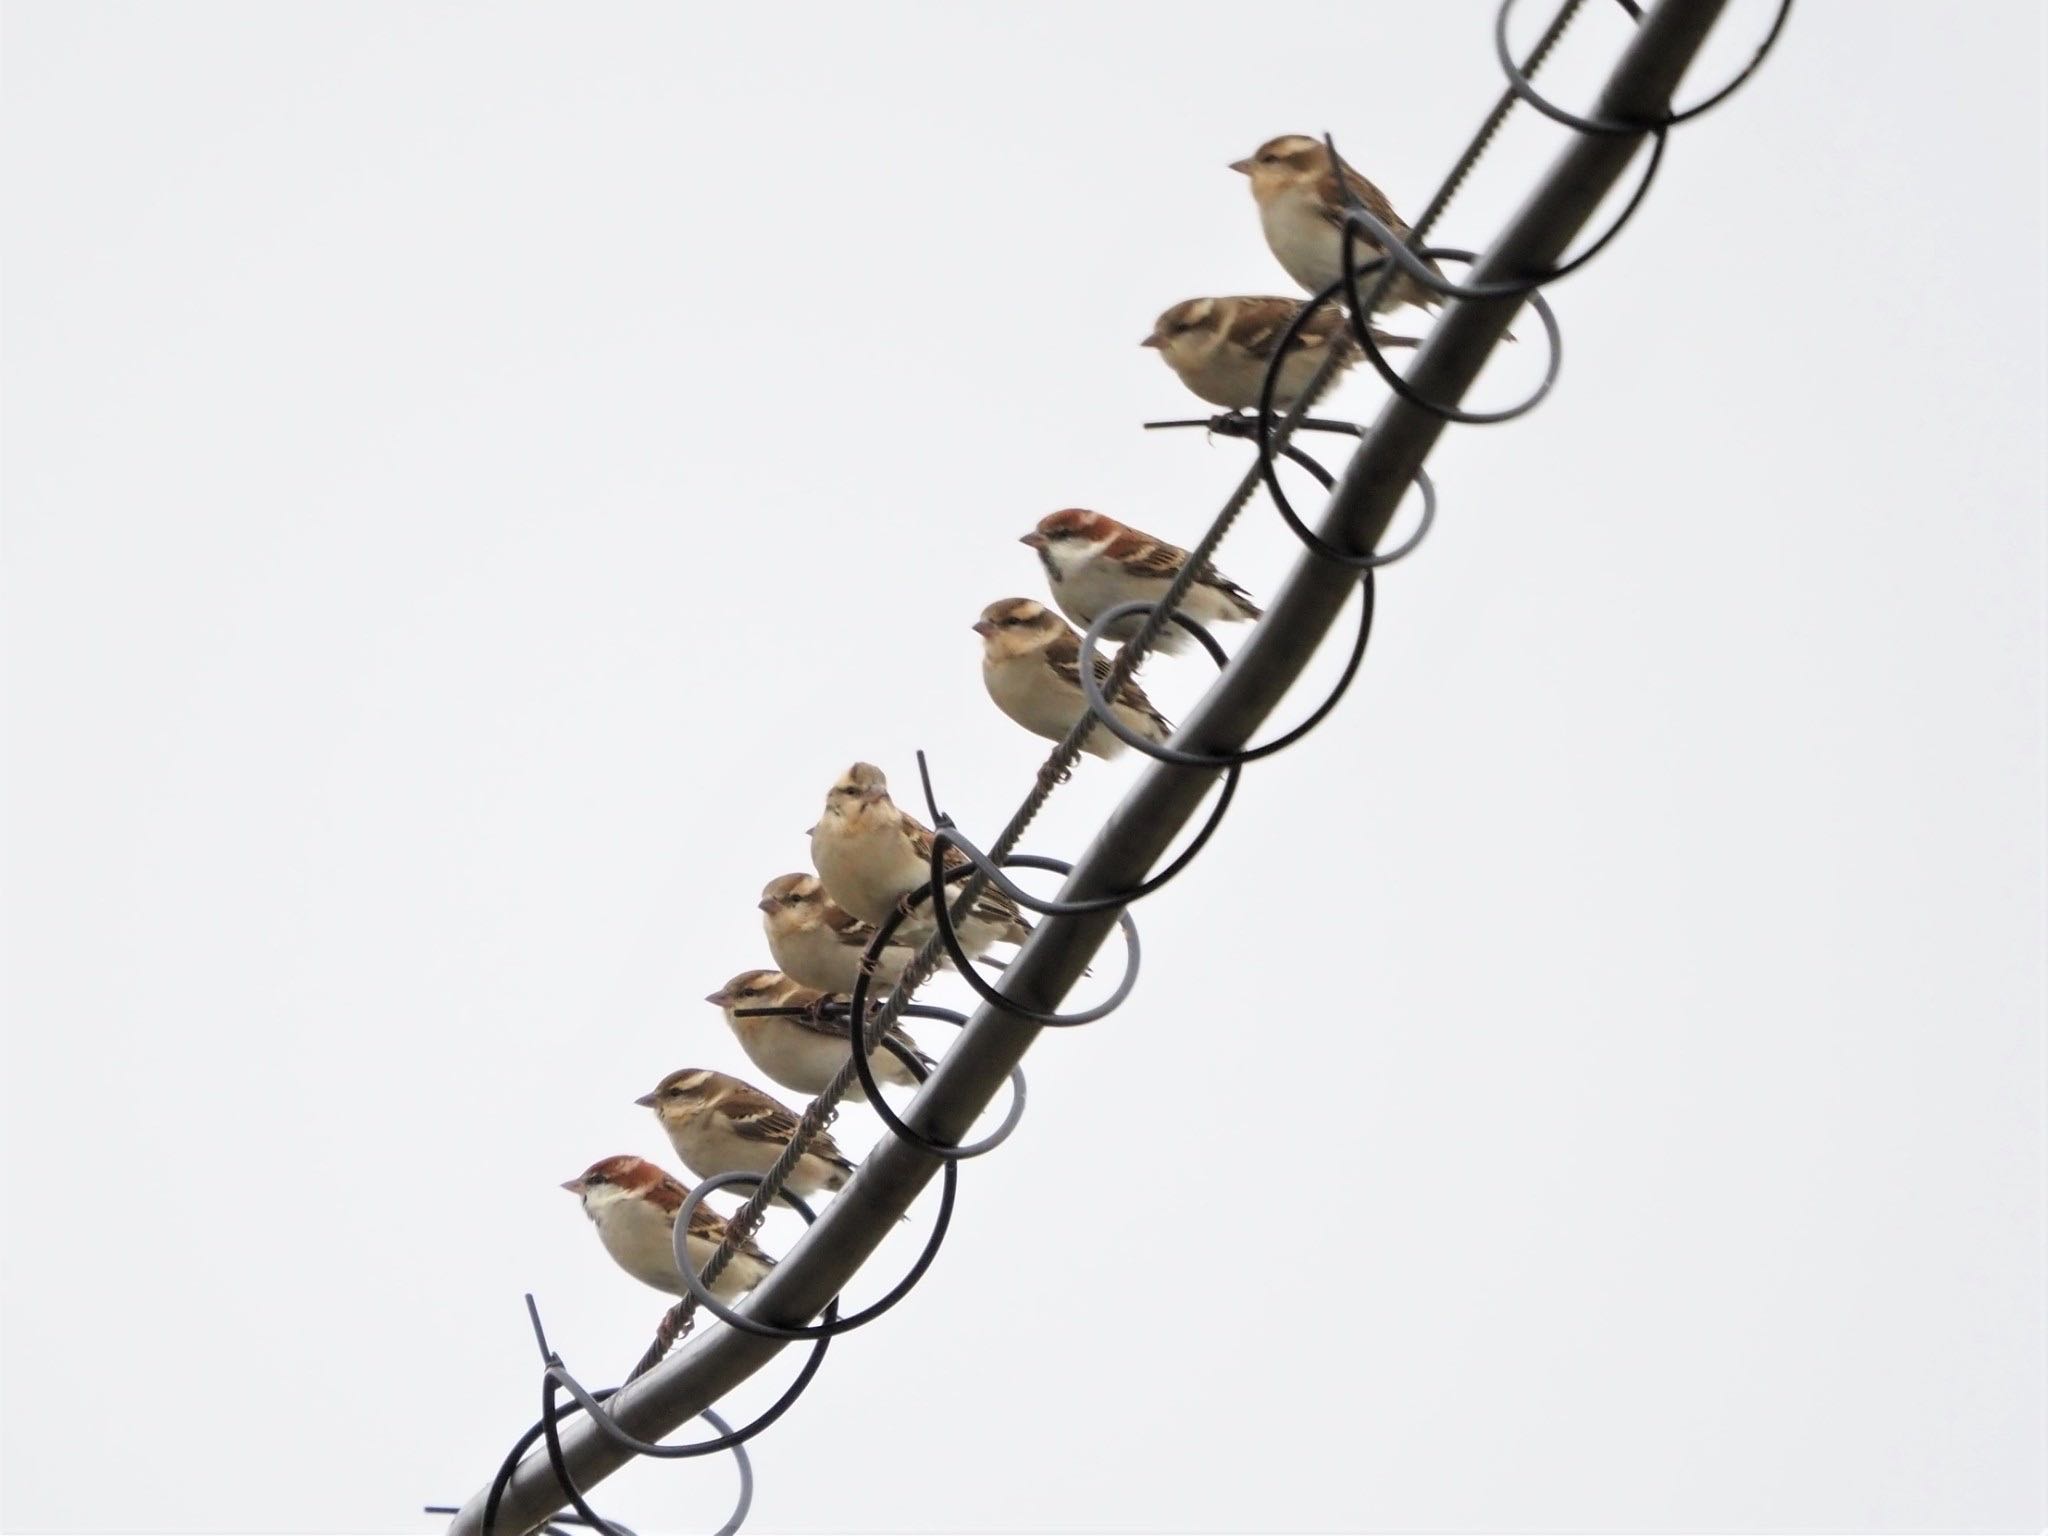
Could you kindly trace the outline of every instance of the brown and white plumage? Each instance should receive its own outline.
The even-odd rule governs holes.
[[[1099,615],[1125,602],[1159,600],[1187,562],[1188,552],[1100,513],[1074,508],[1048,514],[1020,541],[1037,552],[1057,604],[1079,626],[1090,626]],[[1205,565],[1185,594],[1179,611],[1203,624],[1257,620],[1261,612],[1242,587]],[[1158,649],[1168,652],[1183,650],[1190,642],[1186,632],[1170,624],[1159,634]],[[1135,613],[1109,627],[1108,638],[1125,641],[1137,632],[1145,617]]]
[[[1064,620],[1033,600],[1013,597],[990,604],[973,627],[984,641],[983,678],[991,698],[1005,714],[1031,732],[1058,742],[1088,712],[1080,678],[1080,636]],[[1148,740],[1163,742],[1173,729],[1132,679],[1124,684],[1110,706],[1119,720]],[[1099,722],[1083,741],[1083,751],[1107,759],[1123,751],[1125,744]],[[1105,683],[1112,667],[1109,658],[1099,654],[1093,658],[1095,679]]]
[[[1266,372],[1302,302],[1282,296],[1232,296],[1189,299],[1164,310],[1141,345],[1156,348],[1183,383],[1202,400],[1232,410],[1253,410],[1258,406]],[[1326,357],[1335,352],[1339,374],[1358,360],[1359,353],[1340,307],[1328,304],[1311,315],[1292,342],[1280,366],[1273,403],[1276,410],[1289,406],[1305,391]],[[1412,340],[1373,332],[1382,346],[1414,345]]]
[[[852,1039],[850,1023],[842,1014],[746,1015],[737,1011],[745,1008],[814,1007],[832,995],[800,985],[781,971],[753,970],[736,976],[706,1000],[717,1006],[750,1059],[773,1081],[798,1093],[819,1094],[848,1059]],[[878,1081],[912,1087],[918,1078],[899,1058],[886,1049],[875,1051],[871,1062]],[[929,1060],[901,1028],[892,1028],[888,1034],[929,1064]],[[865,1097],[857,1080],[848,1088],[847,1097],[857,1100]]]
[[[1411,229],[1375,185],[1340,159],[1334,163],[1324,142],[1306,135],[1284,135],[1264,143],[1249,158],[1234,162],[1230,168],[1248,176],[1268,245],[1290,276],[1312,294],[1337,280],[1342,270],[1341,233],[1346,208],[1345,191],[1406,245]],[[1440,305],[1441,297],[1401,273],[1376,306],[1376,313],[1406,303],[1432,309]],[[1383,255],[1381,247],[1361,224],[1353,238],[1353,266],[1362,267]],[[1442,275],[1434,260],[1424,258],[1426,267]],[[1381,273],[1376,270],[1361,283],[1376,282]]]
[[[623,1155],[600,1160],[561,1187],[577,1195],[608,1253],[630,1276],[671,1295],[687,1294],[674,1257],[674,1227],[689,1188],[653,1164],[635,1156]],[[751,1239],[739,1247],[710,1290],[722,1300],[736,1300],[764,1280],[776,1262]],[[688,1261],[700,1272],[727,1234],[727,1223],[706,1205],[700,1205],[692,1216],[685,1240]]]
[[[758,903],[770,952],[781,971],[798,984],[824,992],[850,994],[876,930],[832,900],[816,876],[794,873],[777,877],[765,887]],[[917,952],[915,945],[895,941],[893,935],[875,960],[870,995],[879,996],[893,989]]]
[[[671,1073],[635,1103],[652,1109],[681,1160],[702,1179],[733,1172],[766,1174],[796,1131],[798,1119],[786,1106],[741,1079],[708,1069],[686,1068]],[[806,1147],[785,1185],[799,1198],[841,1189],[856,1167],[822,1130]],[[743,1196],[751,1192],[745,1186],[734,1186]]]
[[[867,923],[886,922],[908,895],[928,884],[933,832],[891,800],[883,771],[868,763],[855,763],[828,791],[824,812],[810,832],[812,860],[826,891],[836,903]],[[1014,903],[999,891],[985,887],[956,926],[965,951],[978,956],[994,943],[1021,944],[1032,930]],[[936,931],[927,904],[898,926],[895,934],[920,946]],[[949,848],[944,859],[948,871],[968,867],[966,857]]]

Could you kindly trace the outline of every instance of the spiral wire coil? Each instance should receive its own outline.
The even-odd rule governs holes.
[[[905,906],[929,904],[935,929],[886,998],[870,1008],[871,969],[905,916],[901,910],[877,929],[849,1002],[829,1006],[849,1024],[856,1048],[803,1113],[787,1145],[765,1174],[726,1174],[695,1186],[676,1222],[676,1261],[689,1293],[666,1313],[628,1382],[651,1370],[692,1327],[700,1307],[742,1332],[812,1346],[794,1380],[764,1412],[736,1430],[711,1408],[700,1413],[715,1433],[684,1445],[645,1441],[617,1424],[603,1405],[619,1388],[588,1391],[549,1347],[532,1296],[525,1298],[543,1367],[541,1418],[515,1441],[486,1494],[480,1529],[496,1536],[500,1500],[524,1455],[538,1442],[574,1515],[557,1515],[540,1530],[580,1527],[611,1536],[634,1534],[597,1514],[571,1476],[561,1449],[560,1423],[582,1413],[602,1435],[637,1456],[684,1460],[730,1450],[739,1469],[740,1495],[718,1536],[738,1531],[752,1502],[752,1471],[743,1445],[783,1415],[813,1379],[833,1338],[872,1321],[902,1300],[935,1260],[954,1211],[960,1162],[992,1152],[1017,1128],[1027,1100],[1022,1070],[1012,1067],[1010,1102],[996,1130],[966,1145],[939,1141],[916,1130],[886,1103],[869,1057],[876,1048],[892,1052],[921,1083],[932,1069],[891,1030],[905,1016],[966,1025],[959,1012],[914,1001],[915,993],[947,960],[983,1002],[1040,1027],[1070,1028],[1099,1020],[1122,1003],[1136,984],[1141,950],[1128,906],[1166,885],[1200,853],[1231,806],[1243,767],[1298,742],[1336,708],[1362,665],[1374,620],[1376,571],[1414,552],[1434,525],[1438,499],[1427,474],[1415,473],[1422,504],[1414,532],[1391,551],[1354,554],[1329,545],[1295,511],[1278,477],[1280,460],[1293,462],[1328,491],[1336,478],[1293,440],[1304,431],[1365,437],[1366,428],[1310,414],[1340,368],[1335,346],[1288,411],[1275,412],[1275,390],[1281,367],[1311,317],[1341,299],[1354,344],[1397,396],[1447,422],[1484,425],[1515,419],[1542,401],[1558,375],[1562,335],[1542,289],[1583,267],[1611,243],[1639,209],[1662,164],[1669,130],[1727,100],[1762,65],[1788,21],[1792,0],[1781,0],[1765,36],[1739,74],[1695,105],[1641,121],[1587,117],[1555,105],[1532,82],[1585,2],[1567,0],[1519,64],[1507,38],[1514,0],[1500,0],[1493,39],[1508,85],[1404,241],[1368,210],[1351,200],[1342,234],[1344,275],[1303,303],[1274,352],[1256,412],[1145,424],[1150,428],[1198,427],[1254,443],[1255,459],[1159,600],[1118,605],[1098,615],[1082,639],[1080,675],[1088,709],[1044,761],[1029,792],[988,850],[976,846],[940,808],[923,753],[917,755],[923,794],[935,828],[928,883]],[[1125,724],[1110,706],[1170,624],[1185,630],[1221,669],[1230,658],[1204,627],[1177,609],[1239,516],[1262,486],[1290,531],[1314,557],[1357,575],[1360,598],[1357,632],[1334,689],[1303,721],[1268,742],[1225,753],[1199,753],[1152,741]],[[846,1316],[834,1297],[806,1327],[770,1325],[716,1299],[710,1288],[776,1203],[795,1209],[808,1226],[816,1215],[783,1187],[797,1163],[856,1083],[890,1134],[941,1160],[941,1200],[927,1242],[907,1274],[877,1302]],[[1477,253],[1424,241],[1519,101],[1582,136],[1649,137],[1652,150],[1615,221],[1575,255],[1531,276],[1461,285],[1440,274],[1435,261],[1473,262]],[[1004,873],[1017,868],[1070,872],[1066,861],[1016,851],[1030,824],[1079,759],[1084,739],[1099,725],[1136,750],[1165,763],[1223,774],[1210,814],[1179,854],[1133,888],[1076,902],[1036,897]],[[1526,398],[1504,409],[1476,411],[1421,395],[1388,362],[1367,317],[1398,277],[1445,299],[1521,301],[1539,318],[1547,351],[1542,379]],[[1035,915],[1115,912],[1127,953],[1122,975],[1105,1001],[1071,1013],[1026,1006],[981,976],[954,924],[989,885]],[[735,1183],[754,1186],[701,1273],[689,1263],[683,1242],[690,1216],[710,1193]],[[1140,613],[1143,621],[1099,680],[1093,666],[1106,633]],[[1361,241],[1383,253],[1353,265],[1353,246]],[[1636,0],[1615,0],[1633,22],[1644,20]],[[736,1009],[740,1015],[789,1014],[803,1009]],[[949,849],[966,861],[948,868]]]

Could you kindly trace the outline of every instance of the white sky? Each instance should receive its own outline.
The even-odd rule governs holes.
[[[531,1287],[572,1366],[605,1384],[638,1354],[663,1302],[610,1267],[559,1181],[608,1152],[668,1153],[634,1096],[677,1065],[745,1066],[701,994],[765,957],[751,903],[765,878],[798,866],[825,786],[855,756],[909,781],[921,745],[965,828],[991,837],[1042,755],[983,698],[969,622],[990,598],[1040,590],[1019,532],[1070,503],[1192,540],[1239,470],[1243,445],[1137,430],[1192,403],[1138,339],[1166,304],[1202,292],[1287,291],[1228,163],[1274,132],[1326,129],[1412,215],[1493,97],[1489,4],[778,7],[16,3],[5,35],[8,868],[4,1504],[9,1529],[430,1530],[419,1505],[467,1497],[534,1410],[538,1377],[518,1298]],[[1254,771],[1212,851],[1141,913],[1148,971],[1126,1011],[1033,1051],[1031,1113],[1011,1146],[966,1170],[955,1235],[911,1302],[834,1351],[809,1397],[756,1446],[758,1530],[2039,1529],[2044,1501],[2041,16],[2034,5],[1812,4],[1749,92],[1678,135],[1649,207],[1615,250],[1557,292],[1568,358],[1553,401],[1511,428],[1453,430],[1434,460],[1444,514],[1424,552],[1385,578],[1372,657],[1348,705],[1306,745]],[[709,1530],[730,1502],[729,1467],[636,1468],[599,1505],[643,1530]],[[1444,237],[1479,245],[1561,142],[1525,118],[1459,202]],[[1072,854],[1136,769],[1089,763],[1030,844]],[[1223,569],[1267,594],[1293,549],[1263,505],[1224,549]],[[1578,102],[1623,31],[1596,5],[1556,77]],[[1727,72],[1770,8],[1739,0],[1708,71]],[[1181,661],[1147,673],[1171,713],[1205,682]],[[1505,399],[1539,361],[1525,344],[1484,388]],[[1361,378],[1337,402],[1369,418],[1381,391]]]

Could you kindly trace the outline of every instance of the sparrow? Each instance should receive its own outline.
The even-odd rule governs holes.
[[[907,907],[908,896],[930,882],[929,861],[935,834],[892,801],[881,769],[858,761],[828,791],[823,815],[810,831],[812,860],[829,897],[862,921],[880,924]],[[1022,944],[1032,929],[1011,899],[993,887],[984,887],[955,925],[963,950],[977,957],[995,943]],[[922,945],[937,929],[924,903],[895,930],[906,941]],[[968,867],[966,856],[948,847],[944,865],[949,871]],[[948,884],[949,897],[957,888],[957,881]]]
[[[1124,602],[1159,600],[1187,562],[1188,552],[1099,513],[1071,507],[1048,515],[1019,541],[1037,552],[1058,607],[1078,626],[1087,627],[1102,613]],[[1178,611],[1203,624],[1257,620],[1262,613],[1242,588],[1209,566],[1204,566],[1184,595]],[[1155,642],[1159,650],[1171,653],[1186,649],[1190,636],[1170,623]],[[1110,626],[1107,638],[1123,641],[1136,634],[1146,616],[1134,613]]]
[[[785,1106],[742,1080],[708,1069],[685,1068],[671,1073],[634,1103],[653,1110],[681,1160],[702,1179],[732,1172],[767,1173],[797,1128],[798,1120]],[[808,1145],[785,1184],[799,1198],[842,1188],[856,1166],[842,1154],[829,1135],[821,1131]]]
[[[1406,244],[1412,231],[1377,187],[1340,159],[1333,166],[1325,143],[1306,135],[1287,135],[1267,141],[1248,158],[1234,162],[1230,168],[1248,176],[1268,245],[1287,273],[1312,294],[1335,282],[1342,271],[1341,232],[1346,206],[1345,192]],[[1376,305],[1376,313],[1407,303],[1434,310],[1442,297],[1405,274],[1398,274]],[[1383,249],[1361,224],[1353,235],[1353,259],[1356,267],[1382,256]],[[1434,260],[1424,257],[1425,266],[1442,276]],[[1377,270],[1362,282],[1378,281]]]
[[[1279,295],[1192,298],[1164,310],[1141,345],[1157,349],[1191,392],[1207,402],[1232,410],[1256,410],[1268,366],[1301,303]],[[1305,390],[1327,355],[1335,351],[1339,374],[1358,360],[1358,350],[1342,311],[1330,304],[1314,312],[1296,335],[1280,368],[1273,400],[1275,410],[1288,408]],[[1414,340],[1373,332],[1382,346],[1414,345]]]
[[[777,877],[764,888],[758,904],[770,952],[785,976],[803,987],[830,993],[850,994],[876,930],[831,900],[816,876],[794,873]],[[893,936],[877,957],[873,970],[872,995],[893,990],[916,953],[916,947]]]
[[[844,1001],[800,985],[780,971],[752,970],[736,976],[705,1000],[722,1009],[726,1022],[753,1063],[779,1085],[812,1096],[821,1093],[851,1053],[851,1025],[844,1014],[741,1015],[736,1010],[752,1007],[811,1007],[827,1001]],[[875,1050],[871,1059],[876,1078],[883,1083],[914,1087],[918,1077],[888,1050]],[[901,1029],[893,1028],[888,1033],[928,1066],[934,1064]],[[848,1087],[847,1098],[865,1098],[858,1080]]]
[[[611,1258],[631,1276],[654,1288],[679,1297],[688,1293],[676,1266],[673,1237],[676,1219],[690,1190],[651,1162],[625,1154],[600,1160],[561,1187],[577,1195]],[[721,1300],[734,1301],[764,1280],[776,1262],[751,1239],[741,1245],[710,1289]],[[727,1222],[704,1204],[693,1212],[685,1242],[689,1262],[700,1272],[727,1234]]]
[[[1005,714],[1031,732],[1058,742],[1088,711],[1080,680],[1080,635],[1061,618],[1030,599],[1012,598],[990,603],[972,629],[983,638],[983,678],[991,698]],[[1173,729],[1132,679],[1125,682],[1111,705],[1119,720],[1147,739],[1163,743]],[[1114,757],[1126,744],[1099,723],[1083,739],[1082,750],[1099,758]],[[1097,681],[1106,683],[1113,664],[1099,653],[1092,658]]]

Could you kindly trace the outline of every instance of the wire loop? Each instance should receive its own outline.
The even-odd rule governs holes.
[[[941,1143],[912,1128],[886,1101],[867,1058],[856,1052],[855,1071],[869,1105],[894,1136],[951,1163],[985,1155],[1004,1143],[1020,1123],[1026,1101],[1026,1085],[1021,1066],[1013,1067],[1009,1075],[1012,1089],[1010,1106],[996,1130],[980,1140],[965,1144]],[[889,1046],[921,1083],[928,1078],[931,1069],[898,1043],[885,1037],[882,1043]],[[905,1012],[962,1026],[968,1022],[965,1015],[927,1005],[914,1005]],[[852,1007],[856,1018],[864,1011],[869,976],[858,975]]]
[[[1512,406],[1490,411],[1474,411],[1434,401],[1416,391],[1390,363],[1356,308],[1355,274],[1340,277],[1331,287],[1346,286],[1355,302],[1349,319],[1353,339],[1369,362],[1394,393],[1406,401],[1454,424],[1489,425],[1511,421],[1534,409],[1554,387],[1561,367],[1561,332],[1554,313],[1540,289],[1532,284],[1522,295],[1527,306],[1535,312],[1544,329],[1548,347],[1544,375],[1531,393]],[[1458,248],[1425,246],[1420,254],[1470,263],[1477,260],[1477,252]],[[1348,263],[1353,227],[1348,218],[1342,229],[1340,243]],[[1321,294],[1311,304],[1325,302]]]
[[[1268,742],[1223,753],[1197,753],[1140,737],[1104,708],[1100,687],[1091,673],[1100,629],[1130,611],[1150,609],[1151,603],[1137,602],[1122,604],[1100,616],[1081,641],[1081,683],[1090,708],[1097,712],[1099,719],[1135,749],[1159,761],[1188,768],[1237,772],[1246,764],[1270,757],[1303,739],[1333,711],[1349,689],[1363,661],[1370,636],[1375,606],[1375,582],[1369,570],[1361,582],[1361,618],[1355,642],[1333,691],[1301,723]],[[1213,816],[1203,831],[1212,831],[1218,818]]]
[[[777,1421],[804,1391],[819,1368],[828,1340],[821,1340],[790,1385],[767,1410],[742,1429],[735,1432],[723,1417],[708,1407],[699,1414],[720,1432],[712,1439],[680,1445],[644,1441],[622,1428],[601,1405],[620,1390],[610,1387],[594,1393],[585,1390],[548,1345],[534,1297],[529,1293],[524,1300],[543,1363],[545,1391],[542,1417],[515,1441],[487,1492],[481,1519],[482,1536],[495,1536],[498,1510],[505,1490],[521,1458],[538,1440],[547,1439],[549,1461],[579,1518],[556,1517],[566,1523],[581,1523],[600,1531],[630,1532],[605,1520],[590,1509],[564,1465],[554,1421],[553,1394],[557,1384],[574,1398],[577,1410],[587,1414],[595,1428],[633,1454],[658,1459],[689,1459],[731,1450],[737,1464],[741,1487],[736,1508],[716,1536],[730,1536],[739,1529],[753,1501],[752,1464],[742,1445]]]
[[[1102,1003],[1071,1013],[1039,1009],[1004,995],[982,979],[971,956],[966,953],[943,902],[934,904],[939,936],[961,976],[984,1001],[1006,1013],[1046,1028],[1067,1028],[1095,1022],[1120,1007],[1134,988],[1140,965],[1140,946],[1135,925],[1127,912],[1119,912],[1117,921],[1126,941],[1126,967],[1114,991]],[[1063,875],[1071,872],[1071,863],[1042,855],[1009,854],[998,863],[968,841],[948,821],[936,827],[931,859],[936,872],[946,847],[957,847],[988,880],[1023,905],[1046,915],[1072,915],[1120,907],[1129,899],[1121,895],[1078,902],[1056,902],[1033,897],[1002,876],[1001,867],[1025,867],[1051,870]]]
[[[1332,565],[1368,573],[1405,559],[1421,544],[1434,525],[1438,507],[1434,483],[1423,468],[1417,467],[1415,484],[1424,498],[1418,526],[1410,537],[1391,550],[1383,552],[1350,553],[1331,545],[1302,520],[1279,487],[1270,462],[1266,465],[1269,495],[1290,531],[1314,555]],[[1333,482],[1324,470],[1295,449],[1287,456],[1312,468],[1328,490]],[[1284,451],[1294,449],[1290,443]]]
[[[1337,548],[1317,534],[1295,510],[1279,479],[1270,444],[1278,425],[1274,417],[1274,390],[1279,361],[1314,311],[1334,299],[1340,284],[1334,283],[1301,306],[1285,331],[1263,384],[1257,414],[1249,419],[1244,433],[1232,430],[1230,435],[1252,435],[1261,448],[1260,470],[1264,485],[1282,519],[1305,547],[1330,564],[1368,572],[1412,554],[1433,525],[1436,513],[1435,487],[1425,470],[1417,466],[1417,484],[1424,496],[1422,520],[1415,534],[1396,549],[1383,554],[1373,552],[1355,553]],[[1307,470],[1326,491],[1334,486],[1336,477],[1292,442],[1279,443],[1279,453]],[[1351,426],[1348,431],[1362,438],[1367,434],[1363,427]],[[1333,424],[1319,429],[1338,430]]]
[[[1692,120],[1720,105],[1747,83],[1774,48],[1792,9],[1792,0],[1780,0],[1771,25],[1749,62],[1728,82],[1691,107],[1673,110],[1653,120],[1637,122],[1578,114],[1557,105],[1539,92],[1527,72],[1515,63],[1508,41],[1508,20],[1516,0],[1501,0],[1496,13],[1494,36],[1496,56],[1513,94],[1536,111],[1573,131],[1590,136],[1620,136],[1649,133],[1662,134],[1666,129]],[[1631,0],[1619,0],[1624,10],[1640,25],[1643,13]]]
[[[597,1405],[597,1398],[583,1392],[556,1359],[544,1374],[542,1418],[540,1422],[550,1466],[576,1514],[572,1517],[556,1517],[560,1523],[584,1526],[605,1536],[635,1536],[631,1529],[597,1514],[568,1470],[559,1437],[558,1414],[555,1398],[558,1387],[565,1388],[579,1399],[577,1406],[588,1414],[594,1424],[632,1442],[642,1455],[657,1455],[670,1448],[641,1442],[627,1435]],[[753,1496],[753,1483],[750,1460],[736,1443],[732,1448],[740,1470],[740,1489],[735,1508],[713,1536],[736,1536],[750,1510]],[[711,1408],[705,1408],[699,1414],[729,1436],[731,1426]]]
[[[1603,251],[1635,216],[1661,167],[1668,134],[1662,128],[1650,130],[1652,153],[1623,207],[1606,229],[1572,258],[1531,276],[1480,283],[1456,283],[1428,265],[1379,218],[1355,199],[1346,187],[1346,218],[1340,230],[1340,258],[1346,271],[1351,268],[1354,245],[1361,229],[1370,242],[1384,250],[1411,281],[1442,298],[1484,301],[1523,297],[1578,271]],[[1357,267],[1344,288],[1351,307],[1352,336],[1361,346],[1357,277],[1369,275],[1388,258],[1382,257]],[[1422,254],[1432,257],[1451,253],[1425,247]],[[1382,351],[1388,343],[1375,339],[1371,344]]]
[[[818,1324],[791,1327],[763,1322],[724,1304],[704,1285],[686,1251],[688,1221],[711,1192],[734,1183],[762,1184],[763,1175],[746,1172],[728,1172],[698,1183],[685,1199],[676,1220],[674,1245],[678,1268],[692,1299],[730,1326],[759,1337],[784,1341],[817,1341],[820,1345],[873,1321],[901,1301],[918,1282],[935,1258],[949,1227],[957,1194],[957,1165],[944,1164],[941,1200],[927,1244],[902,1280],[875,1303],[854,1314],[838,1317],[836,1296]],[[809,1227],[817,1218],[809,1206],[785,1189],[777,1196],[794,1207]]]

